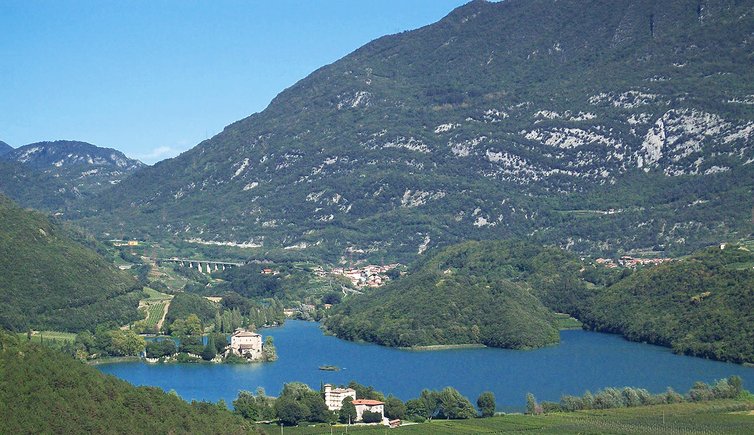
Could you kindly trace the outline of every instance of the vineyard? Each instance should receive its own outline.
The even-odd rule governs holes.
[[[149,297],[140,301],[140,311],[144,314],[145,318],[138,323],[141,330],[145,332],[157,332],[162,325],[160,323],[167,310],[167,308],[173,296],[162,293],[145,286],[144,291]]]

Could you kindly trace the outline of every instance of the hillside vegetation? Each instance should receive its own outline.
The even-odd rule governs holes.
[[[675,352],[727,361],[754,363],[754,271],[751,267],[754,261],[754,254],[743,248],[728,245],[724,250],[714,247],[703,250],[686,259],[638,271],[606,288],[595,290],[581,301],[580,319],[589,327],[597,330],[618,333],[633,341],[642,341],[672,347]]]
[[[140,318],[137,308],[142,294],[139,285],[133,277],[118,270],[90,247],[84,245],[85,238],[68,232],[41,213],[24,210],[0,194],[0,268],[3,272],[0,276],[0,327],[23,331],[28,328],[73,331],[91,329],[100,324],[121,325]]]
[[[610,269],[584,261],[560,249],[513,241],[495,242],[466,242],[442,250],[415,264],[403,278],[362,295],[349,296],[330,313],[324,324],[327,329],[341,338],[368,341],[389,346],[410,346],[475,343],[496,347],[522,348],[543,346],[558,341],[554,312],[567,313],[583,322],[586,328],[621,334],[628,339],[671,347],[675,352],[727,361],[754,363],[754,253],[743,247],[732,245],[704,249],[688,257],[658,266],[637,269]]]
[[[158,163],[103,193],[72,215],[101,234],[117,229],[135,237],[242,243],[261,247],[259,251],[299,252],[335,261],[346,251],[367,257],[407,262],[426,249],[472,239],[525,238],[589,253],[651,248],[683,255],[724,238],[750,234],[753,180],[754,69],[751,64],[752,0],[724,1],[654,0],[508,0],[500,2],[474,1],[455,10],[437,23],[370,42],[342,59],[321,68],[279,94],[264,111],[228,125],[222,132],[175,158]]]
[[[106,375],[62,353],[40,345],[27,343],[15,335],[0,331],[0,433],[14,434],[29,433],[247,433],[252,429],[223,406],[201,402],[186,403],[176,395],[168,394],[156,387],[135,387],[112,376]]]
[[[556,249],[547,249],[520,242],[468,242],[448,248],[418,264],[404,277],[366,295],[348,297],[324,323],[326,328],[339,337],[352,340],[364,340],[390,346],[412,346],[458,344],[482,344],[488,346],[520,349],[545,346],[559,341],[554,313],[543,305],[537,297],[533,286],[553,286],[572,279],[577,271],[570,256]]]

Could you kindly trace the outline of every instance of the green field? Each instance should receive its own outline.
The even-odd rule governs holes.
[[[60,347],[67,341],[73,343],[77,334],[73,333],[63,332],[57,331],[35,331],[31,338],[31,342],[36,343],[44,343],[45,345],[49,345],[53,347]],[[24,341],[28,337],[27,333],[20,333],[18,334]]]
[[[160,292],[148,287],[144,287],[143,291],[148,294],[148,298],[141,300],[147,302],[153,302],[166,301],[172,299],[173,296]]]
[[[580,321],[574,318],[567,314],[561,313],[556,313],[556,325],[559,330],[574,329],[582,329],[583,325]]]
[[[381,426],[358,427],[352,426],[348,428],[348,433],[370,434],[399,433],[404,434],[467,434],[490,433],[620,433],[631,434],[704,433],[749,434],[754,433],[754,402],[750,401],[731,399],[697,403],[689,403],[618,409],[584,411],[569,413],[556,413],[538,416],[519,415],[507,415],[484,419],[458,420],[436,420],[429,423],[402,426],[396,429],[387,429]],[[346,427],[325,425],[309,426],[302,425],[294,428],[284,428],[284,433],[295,434],[342,434],[346,432]],[[264,433],[273,434],[281,432],[279,427],[268,425],[256,426]]]

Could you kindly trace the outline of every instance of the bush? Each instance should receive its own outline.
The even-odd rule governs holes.
[[[177,352],[177,348],[174,341],[170,339],[162,339],[162,340],[150,342],[146,345],[146,356],[149,358],[159,358],[173,355]]]
[[[382,421],[382,414],[381,414],[377,412],[371,412],[367,410],[365,410],[362,415],[362,419],[364,423],[377,423]]]

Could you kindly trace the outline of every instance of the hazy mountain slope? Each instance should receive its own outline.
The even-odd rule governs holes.
[[[21,163],[0,159],[0,193],[6,195],[23,206],[56,211],[63,209],[66,203],[74,200],[78,197],[76,193],[68,188],[58,179],[48,174],[42,173],[27,167]]]
[[[539,347],[558,342],[559,336],[553,312],[544,307],[535,294],[535,287],[551,287],[570,277],[575,279],[579,266],[578,261],[555,249],[547,249],[519,242],[468,242],[444,249],[424,261],[399,280],[363,295],[348,296],[328,317],[324,323],[326,329],[341,338],[353,340],[364,340],[390,346],[442,345],[475,343],[494,347],[515,348]]]
[[[540,1],[509,0],[497,3],[475,1],[456,10],[437,23],[417,30],[380,38],[331,65],[323,67],[280,94],[266,110],[230,125],[221,133],[176,158],[158,164],[105,193],[82,215],[87,226],[104,232],[123,227],[143,235],[251,243],[336,254],[345,250],[408,258],[430,246],[467,238],[529,236],[581,250],[600,251],[635,248],[664,248],[685,252],[723,237],[750,233],[752,137],[754,130],[753,1],[640,0]]]
[[[6,154],[7,153],[13,150],[13,147],[12,147],[8,144],[2,141],[0,141],[0,155]]]
[[[113,149],[100,147],[84,142],[63,140],[51,142],[39,142],[20,147],[2,155],[3,159],[18,162],[36,171],[41,172],[57,179],[69,189],[78,194],[85,194],[118,183],[135,171],[145,166],[139,161],[127,158],[122,152]]]
[[[28,328],[77,331],[85,328],[90,329],[101,323],[124,324],[140,318],[137,308],[142,291],[133,277],[118,270],[93,250],[75,240],[60,227],[43,214],[22,209],[0,194],[0,267],[4,271],[0,276],[0,327],[23,331]]]

